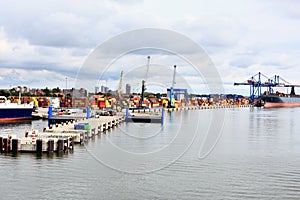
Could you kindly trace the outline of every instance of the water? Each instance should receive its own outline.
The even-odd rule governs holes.
[[[211,121],[217,115],[222,116],[222,111],[202,110],[179,112],[166,115],[166,122],[164,126],[157,124],[123,124],[117,128],[90,141],[84,146],[76,145],[73,153],[59,155],[55,154],[49,155],[45,154],[41,157],[32,154],[0,155],[0,177],[2,182],[0,188],[0,199],[167,199],[298,199],[300,195],[300,129],[298,125],[300,113],[300,108],[280,109],[242,108],[238,109],[226,109],[225,120]],[[47,124],[41,120],[32,122],[0,125],[0,133],[12,133],[23,135],[25,129],[35,128],[40,130]],[[220,131],[221,135],[217,144],[207,157],[201,159],[201,146],[213,146],[213,141],[219,134],[213,133],[206,139],[205,135],[209,130]],[[221,130],[217,127],[220,122],[223,126]]]

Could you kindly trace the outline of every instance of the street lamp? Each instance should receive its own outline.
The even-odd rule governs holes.
[[[67,94],[67,77],[65,77],[66,83],[65,96],[65,106],[68,107]]]

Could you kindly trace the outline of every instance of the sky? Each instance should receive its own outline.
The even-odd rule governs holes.
[[[148,90],[161,92],[172,85],[173,65],[177,65],[176,72],[176,87],[187,88],[196,93],[207,93],[212,92],[208,86],[209,78],[205,77],[205,72],[197,71],[186,55],[194,53],[185,51],[181,53],[169,51],[174,45],[181,52],[184,44],[170,40],[166,37],[162,42],[157,34],[155,45],[160,46],[163,42],[164,49],[154,48],[150,49],[144,48],[134,50],[110,57],[109,65],[88,66],[90,59],[103,44],[113,41],[120,48],[115,41],[120,35],[129,37],[127,33],[142,29],[168,30],[178,35],[182,35],[194,42],[203,50],[196,56],[208,58],[211,62],[208,66],[215,68],[222,82],[223,93],[236,93],[248,95],[250,89],[246,86],[233,86],[233,82],[244,82],[259,72],[271,77],[278,75],[293,84],[300,84],[300,36],[300,2],[296,0],[229,0],[225,1],[189,0],[184,1],[174,0],[166,0],[162,1],[154,0],[102,0],[98,1],[90,0],[51,0],[33,1],[1,0],[0,7],[0,88],[10,88],[20,85],[32,88],[77,87],[84,87],[91,91],[97,86],[105,85],[113,89],[119,88],[120,72],[124,71],[122,88],[127,83],[132,84],[132,91],[139,91],[142,78],[147,80]],[[119,45],[130,45],[141,39],[153,42],[152,35],[143,34],[140,38],[130,37]],[[147,76],[147,55],[151,56],[148,75]],[[99,56],[105,57],[108,51],[102,51]]]

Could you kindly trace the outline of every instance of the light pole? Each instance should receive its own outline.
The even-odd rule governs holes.
[[[66,103],[65,101],[65,106],[68,107],[67,94],[67,77],[64,79],[66,80],[66,84],[65,95],[65,99]]]

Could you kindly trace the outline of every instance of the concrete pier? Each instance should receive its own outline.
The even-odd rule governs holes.
[[[163,123],[163,112],[167,112],[191,110],[218,109],[227,109],[243,107],[253,107],[250,105],[222,105],[220,106],[193,106],[174,108],[157,108],[141,112],[135,111],[130,116],[128,110],[125,115],[115,116],[103,116],[91,118],[88,117],[74,118],[65,117],[60,123],[50,123],[49,127],[45,127],[42,132],[32,131],[24,132],[24,137],[18,138],[10,135],[2,136],[0,134],[0,153],[7,153],[28,152],[41,153],[45,152],[49,153],[54,152],[67,152],[70,150],[74,150],[74,144],[82,144],[97,135],[103,133],[107,133],[107,131],[116,127],[121,123],[125,121],[130,122],[136,120],[135,122],[149,123]],[[150,115],[153,117],[146,117]]]
[[[64,123],[56,124],[51,124],[50,127],[45,127],[42,133],[35,130],[29,131],[24,132],[24,137],[19,138],[8,136],[0,136],[0,145],[1,149],[0,153],[7,153],[28,152],[42,154],[40,153],[63,152],[67,152],[70,150],[74,150],[74,144],[77,143],[82,144],[87,141],[94,136],[105,132],[106,130],[114,128],[126,119],[122,116],[102,116],[99,118],[92,118],[77,120],[79,119],[68,121],[67,119]]]

